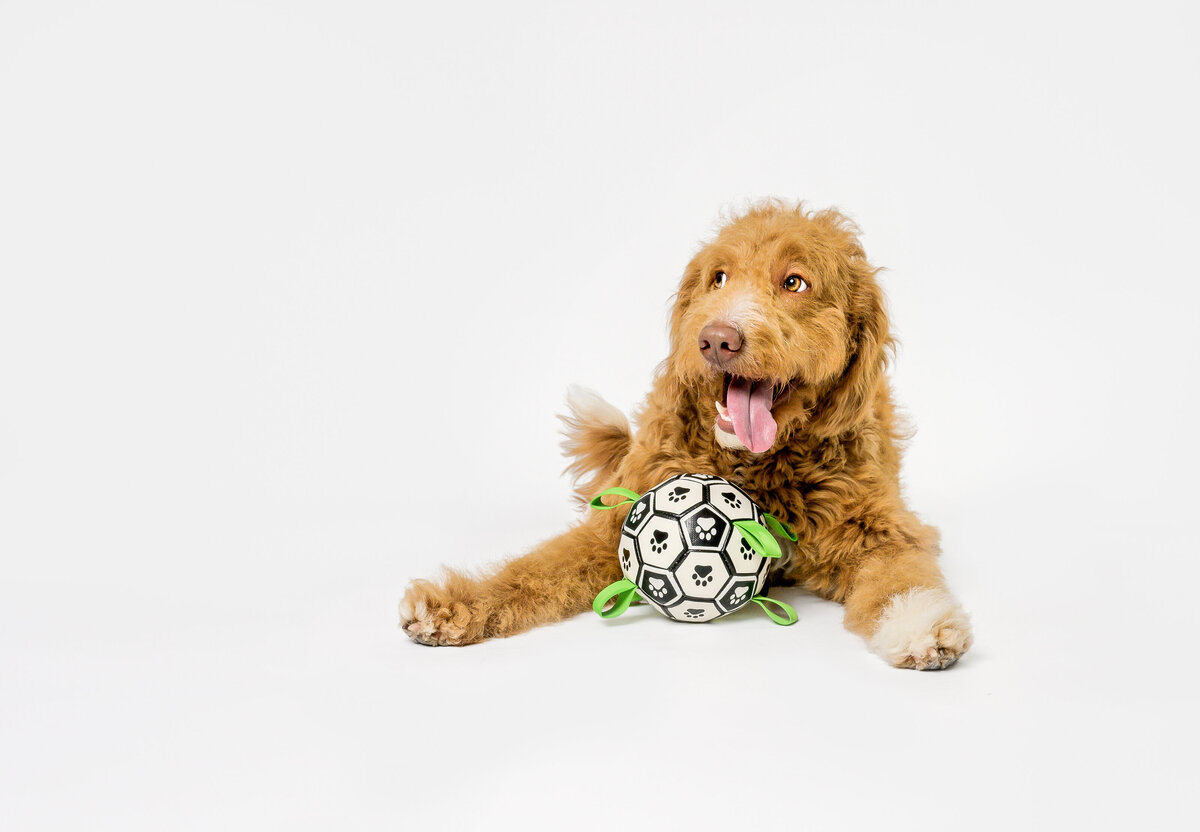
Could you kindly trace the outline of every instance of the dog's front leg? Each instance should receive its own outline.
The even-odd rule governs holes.
[[[615,552],[620,519],[592,514],[583,523],[505,565],[489,577],[473,578],[448,570],[444,579],[438,582],[419,580],[412,583],[400,602],[400,626],[412,640],[429,645],[465,645],[496,637],[510,636],[543,624],[559,621],[589,609],[596,594],[621,576]]]
[[[937,563],[938,550],[936,531],[927,527],[921,527],[909,513],[901,511],[896,516],[861,519],[850,526],[854,529],[870,529],[875,535],[874,545],[854,559],[844,574],[840,594],[844,594],[846,627],[865,638],[870,648],[893,666],[925,670],[945,668],[957,661],[971,646],[972,634],[969,618],[946,586]],[[895,533],[904,526],[909,531],[919,529],[918,533]]]

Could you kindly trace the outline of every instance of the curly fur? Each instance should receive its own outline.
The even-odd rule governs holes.
[[[770,512],[790,523],[800,540],[771,577],[775,583],[797,584],[845,606],[845,623],[895,666],[928,669],[949,666],[971,646],[970,622],[946,589],[937,563],[939,535],[906,508],[899,489],[900,435],[885,370],[893,342],[881,292],[852,222],[834,210],[812,212],[773,201],[759,204],[731,222],[693,258],[684,271],[670,319],[671,349],[639,414],[636,435],[622,414],[591,391],[572,391],[565,423],[569,471],[581,480],[580,497],[617,483],[640,492],[679,472],[712,472],[741,484]],[[620,576],[615,553],[623,511],[590,513],[573,529],[477,581],[452,572],[441,583],[414,582],[402,602],[401,626],[413,639],[426,644],[463,644],[516,633],[587,610],[596,592]],[[772,447],[761,455],[721,442],[715,419],[725,377],[706,361],[696,346],[700,328],[716,320],[733,322],[745,340],[734,369],[738,376],[773,382],[787,391],[771,410],[779,429]],[[785,291],[782,280],[801,274],[810,287],[801,293]],[[719,287],[712,277],[720,270],[729,276]]]

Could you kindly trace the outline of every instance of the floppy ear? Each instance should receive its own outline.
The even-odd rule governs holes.
[[[850,327],[850,358],[842,374],[818,401],[808,430],[817,435],[831,437],[845,432],[863,423],[870,414],[882,381],[887,359],[887,352],[892,346],[882,292],[874,280],[874,270],[855,257],[853,298],[848,316]]]
[[[699,253],[687,266],[673,301],[670,323],[670,338],[672,351],[678,346],[684,316],[690,303],[701,283],[702,266]]]

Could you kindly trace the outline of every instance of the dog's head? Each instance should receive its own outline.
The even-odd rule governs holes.
[[[757,207],[730,223],[687,265],[671,318],[672,348],[667,367],[678,382],[700,394],[701,417],[712,422],[717,441],[725,447],[764,453],[797,431],[831,437],[854,427],[869,415],[883,372],[890,337],[881,292],[851,222],[833,210],[812,213],[771,202]]]

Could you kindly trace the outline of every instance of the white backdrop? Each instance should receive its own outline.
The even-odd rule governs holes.
[[[5,829],[675,829],[775,822],[813,829],[1178,825],[1195,781],[1196,381],[1197,16],[1192,4],[840,4],[8,3],[0,5],[0,820]],[[458,650],[415,647],[396,630],[396,602],[408,578],[514,555],[573,521],[554,421],[569,382],[593,385],[625,410],[639,402],[664,351],[667,302],[684,264],[725,213],[767,195],[842,207],[862,225],[902,342],[894,373],[897,397],[920,429],[907,452],[905,482],[913,507],[944,530],[944,570],[976,621],[977,646],[956,669],[935,675],[891,670],[840,627],[840,608],[792,591],[801,622],[782,629],[751,613],[701,628],[673,624],[643,609],[610,624],[588,616],[501,642]]]

